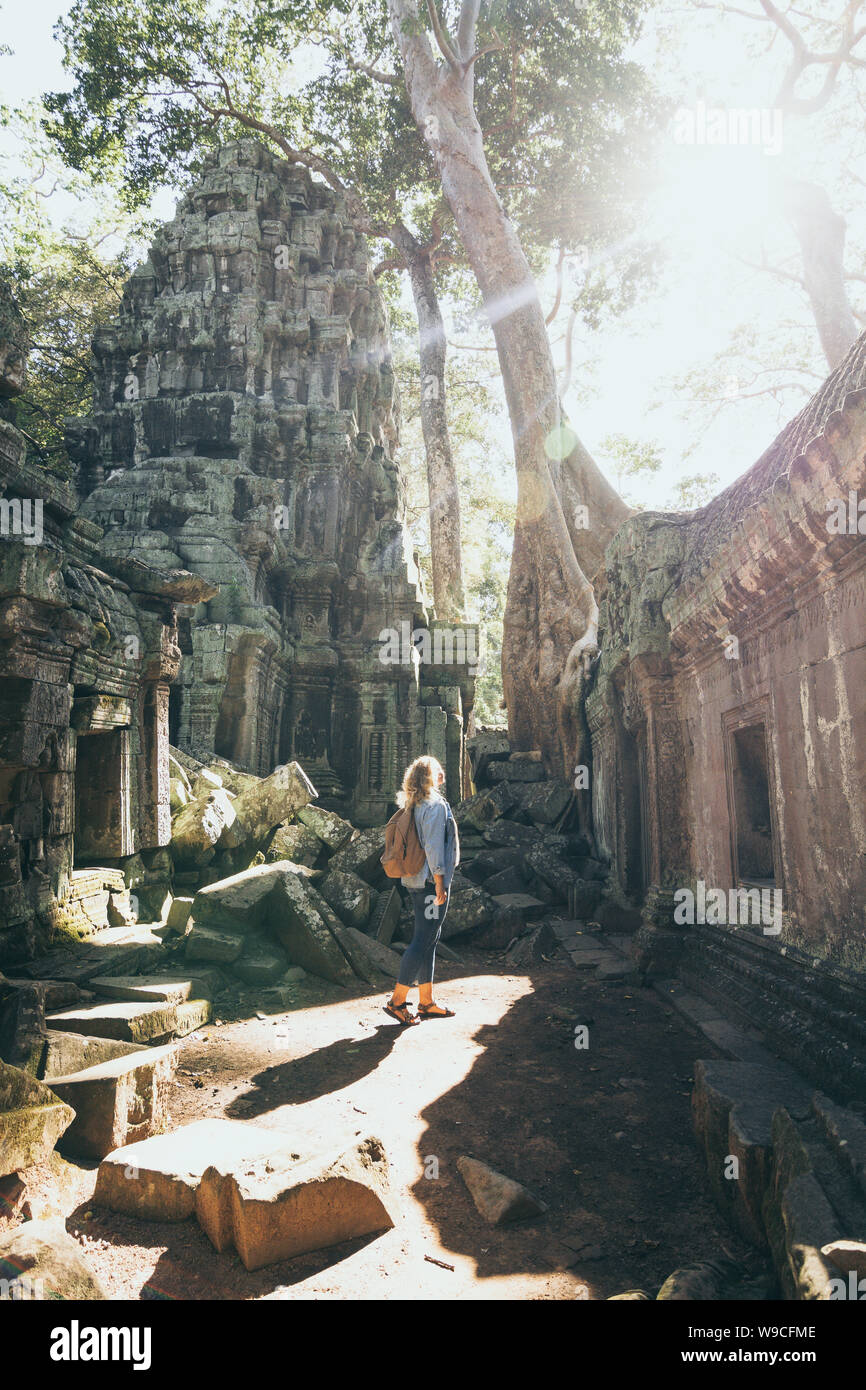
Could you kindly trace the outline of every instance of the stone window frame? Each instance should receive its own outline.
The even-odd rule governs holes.
[[[727,804],[729,824],[729,843],[731,887],[738,888],[743,881],[739,869],[737,839],[737,817],[734,772],[733,737],[736,732],[761,724],[764,728],[767,757],[767,775],[775,888],[784,890],[784,870],[776,808],[776,792],[775,761],[773,755],[773,706],[768,692],[741,705],[723,712],[721,720]]]

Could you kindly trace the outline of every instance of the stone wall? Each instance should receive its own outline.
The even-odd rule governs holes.
[[[260,776],[294,758],[304,766],[325,804],[363,825],[384,820],[405,762],[427,749],[447,763],[451,793],[458,798],[466,781],[462,749],[473,701],[474,679],[467,660],[421,664],[412,650],[411,634],[432,620],[408,544],[402,482],[394,457],[399,419],[385,305],[374,279],[368,250],[338,194],[249,140],[223,148],[156,238],[149,257],[130,280],[118,321],[98,335],[95,407],[91,420],[76,423],[69,440],[86,494],[82,513],[106,530],[105,547],[114,557],[137,557],[152,566],[191,569],[219,588],[212,600],[180,611],[182,668],[170,700],[172,742],[203,758],[217,754]],[[410,634],[401,661],[382,663],[382,630]]]
[[[65,919],[64,905],[70,901],[73,864],[113,860],[168,843],[170,832],[168,757],[168,689],[180,662],[175,616],[177,601],[207,596],[213,588],[185,573],[161,574],[140,563],[116,560],[101,553],[101,528],[78,516],[74,489],[25,460],[25,440],[15,425],[12,399],[22,386],[21,355],[9,348],[9,337],[0,340],[0,393],[8,402],[0,426],[0,968],[28,958]],[[14,325],[13,307],[7,297],[3,304],[7,336]]]
[[[701,933],[674,922],[674,891],[703,882],[707,890],[757,886],[778,890],[781,930],[758,925],[757,934],[830,968],[863,976],[866,960],[866,535],[827,527],[836,500],[866,497],[866,336],[752,469],[707,506],[686,516],[638,513],[623,526],[607,550],[601,657],[586,707],[592,736],[595,825],[601,848],[611,855],[617,896],[642,906],[646,926],[640,941],[644,962],[662,970],[673,966]],[[740,926],[707,918],[710,925],[730,928],[732,951]]]

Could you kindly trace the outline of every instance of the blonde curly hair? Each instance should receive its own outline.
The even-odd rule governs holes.
[[[397,803],[400,809],[413,808],[428,797],[431,791],[437,789],[439,773],[444,777],[444,770],[436,758],[428,755],[424,755],[415,759],[407,768],[404,774],[401,788],[397,795]]]

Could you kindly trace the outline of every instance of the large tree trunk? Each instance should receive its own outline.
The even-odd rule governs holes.
[[[456,469],[452,451],[446,411],[446,340],[430,254],[404,226],[392,229],[391,237],[403,257],[409,274],[419,328],[419,348],[421,379],[420,412],[426,455],[434,606],[437,618],[458,622],[466,617],[462,567],[460,504]]]
[[[849,301],[844,276],[844,247],[846,228],[845,220],[832,209],[826,191],[820,186],[801,181],[790,181],[785,188],[786,213],[800,244],[804,282],[824,352],[831,371],[838,366],[859,334]]]
[[[582,721],[575,720],[581,682],[596,651],[598,610],[590,578],[611,535],[629,511],[578,443],[563,462],[557,461],[563,427],[556,375],[543,313],[530,267],[493,185],[472,100],[471,67],[463,74],[434,61],[426,36],[418,35],[414,7],[406,0],[389,0],[392,28],[403,58],[406,86],[415,119],[435,159],[445,193],[482,294],[495,337],[511,423],[518,483],[517,518],[504,624],[503,679],[511,735],[516,748],[541,748],[548,766],[568,774],[580,752]],[[588,527],[573,511],[576,499],[588,510]]]

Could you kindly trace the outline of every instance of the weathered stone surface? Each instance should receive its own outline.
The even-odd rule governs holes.
[[[485,847],[463,871],[477,883],[484,883],[493,876],[510,868],[521,870],[524,860],[524,850],[516,846],[506,846],[495,848],[489,848]]]
[[[173,897],[166,919],[166,924],[172,931],[181,936],[187,935],[190,928],[190,917],[193,901],[193,897]]]
[[[677,1269],[665,1280],[656,1296],[657,1301],[717,1301],[734,1296],[730,1287],[733,1271],[724,1259],[703,1261]]]
[[[253,774],[247,773],[233,766],[222,760],[217,759],[211,762],[202,771],[219,778],[222,785],[230,792],[236,795],[257,785],[261,779]]]
[[[49,1078],[77,1072],[113,1059],[140,1053],[142,1045],[111,1039],[52,1030],[47,1034],[48,1040],[45,1055],[44,1078],[49,1085]]]
[[[773,1067],[735,1061],[698,1059],[695,1064],[692,1098],[692,1116],[696,1137],[704,1150],[709,1183],[717,1202],[734,1225],[757,1246],[765,1244],[763,1205],[770,1179],[772,1156],[772,1128],[774,1111],[785,1105],[791,1114],[804,1119],[811,1110],[811,1089],[783,1066]],[[731,1157],[738,1163],[738,1176],[735,1182],[728,1177]]]
[[[73,1301],[107,1299],[108,1295],[88,1265],[77,1242],[67,1233],[62,1218],[28,1221],[0,1239],[0,1280],[17,1283],[18,1288],[12,1287],[0,1298]]]
[[[565,783],[553,781],[549,781],[531,785],[521,786],[519,790],[519,805],[535,824],[543,827],[553,825],[567,808],[572,796],[572,788]]]
[[[269,861],[287,860],[310,868],[315,865],[322,853],[323,843],[315,833],[304,825],[291,823],[277,827],[265,851],[265,857]]]
[[[471,886],[464,891],[452,894],[442,928],[442,939],[447,939],[472,931],[491,920],[495,911],[495,906],[491,897],[482,889]]]
[[[297,820],[314,832],[331,852],[337,851],[357,834],[354,827],[335,813],[315,805],[305,805],[296,812]]]
[[[242,953],[232,964],[232,973],[248,985],[269,985],[280,979],[284,975],[287,964],[286,954],[272,941],[253,935],[245,939]]]
[[[62,1151],[90,1158],[101,1158],[116,1148],[141,1140],[162,1131],[168,1123],[172,1087],[178,1052],[175,1044],[145,1049],[96,1064],[75,1073],[50,1077],[50,1084],[60,1098],[74,1108],[75,1118],[60,1142]]]
[[[838,1278],[838,1269],[822,1252],[828,1246],[857,1233],[843,1229],[813,1166],[812,1136],[808,1120],[796,1121],[785,1106],[780,1106],[773,1115],[771,1136],[772,1154],[769,1178],[764,1193],[762,1215],[781,1286],[786,1297],[807,1301],[831,1299],[834,1295],[833,1280]],[[861,1207],[859,1218],[864,1219],[865,1208]]]
[[[188,785],[173,776],[169,783],[169,793],[170,809],[173,816],[189,804],[192,798]]]
[[[181,809],[172,821],[172,852],[179,865],[202,866],[210,862],[227,826],[232,825],[235,819],[235,804],[224,790],[219,789],[192,801]]]
[[[459,803],[454,810],[455,818],[460,828],[473,828],[480,832],[484,831],[489,825],[507,813],[515,803],[513,794],[507,786],[499,786],[494,788],[481,790],[471,797]]]
[[[237,931],[212,927],[205,924],[199,926],[191,919],[191,926],[186,938],[185,960],[189,964],[200,962],[211,962],[217,965],[230,964],[238,959],[242,953],[244,942],[243,936]]]
[[[525,895],[527,885],[525,876],[518,868],[511,866],[491,876],[484,881],[484,888],[493,898],[505,895]]]
[[[211,1017],[211,1005],[209,1000],[188,1000],[180,1003],[148,1002],[115,1002],[97,1005],[50,1015],[46,1020],[48,1028],[137,1043],[165,1041],[174,1036],[183,1036]]]
[[[503,914],[507,914],[511,920],[523,924],[543,915],[546,910],[546,906],[541,900],[526,892],[516,892],[512,893],[491,894],[497,918]]]
[[[206,1169],[214,1163],[229,1169],[258,1155],[278,1153],[289,1146],[285,1136],[237,1121],[221,1119],[196,1121],[168,1134],[155,1136],[109,1153],[100,1163],[94,1197],[95,1202],[112,1210],[156,1221],[178,1221],[194,1214],[196,1190]]]
[[[155,975],[151,976],[98,976],[92,982],[92,988],[95,993],[108,999],[149,1002],[177,1003],[191,999],[210,998],[220,985],[218,973],[210,968],[195,974],[190,973],[184,976]]]
[[[498,1172],[485,1163],[467,1156],[460,1156],[457,1161],[457,1165],[478,1211],[491,1225],[502,1225],[535,1217],[547,1210],[547,1206],[519,1183]]]
[[[508,820],[500,819],[487,826],[483,833],[484,842],[492,848],[510,848],[528,852],[530,848],[541,843],[542,839],[541,834],[537,827]]]
[[[0,1061],[0,1176],[28,1167],[45,1159],[74,1118],[74,1111],[47,1086],[26,1072]]]
[[[282,945],[290,961],[301,966],[310,973],[340,984],[354,984],[354,976],[327,923],[330,908],[306,880],[287,873],[280,881],[275,900],[276,906],[271,922],[271,930]]]
[[[235,848],[245,843],[261,841],[274,827],[282,824],[317,795],[315,788],[298,763],[292,762],[279,767],[275,771],[255,785],[241,792],[233,803],[234,815],[231,821],[227,821],[219,842],[226,848]]]
[[[476,786],[484,785],[488,769],[491,763],[507,760],[510,753],[510,743],[507,730],[486,728],[479,730],[466,740],[466,750],[470,760],[473,780]]]
[[[601,899],[602,889],[598,882],[582,880],[574,869],[544,843],[539,843],[529,848],[526,854],[526,864],[533,877],[536,888],[547,888],[555,901],[568,902],[571,915],[576,918],[589,918]]]
[[[334,869],[317,886],[319,893],[333,909],[344,924],[349,927],[362,928],[369,920],[371,908],[371,890],[368,884],[357,875]]]
[[[197,893],[193,902],[192,915],[195,926],[192,933],[201,926],[235,932],[243,934],[267,922],[271,906],[271,898],[281,880],[294,871],[294,867],[287,860],[275,863],[258,865],[204,887]]]
[[[403,904],[399,890],[396,885],[376,894],[376,899],[366,931],[383,945],[388,946],[393,938],[400,920]]]
[[[45,989],[30,981],[12,981],[0,975],[0,1059],[35,1076],[39,1073],[45,1045]]]
[[[348,1240],[390,1229],[396,1222],[396,1208],[390,1190],[387,1158],[381,1141],[369,1136],[339,1154],[326,1154],[288,1162],[260,1157],[227,1173],[214,1166],[204,1173],[196,1197],[197,1218],[218,1251],[235,1246],[245,1268],[253,1270],[311,1251],[326,1248]]]
[[[526,931],[509,950],[507,956],[508,963],[515,968],[527,968],[541,964],[552,956],[557,944],[557,938],[549,924],[545,923]]]
[[[395,979],[400,966],[400,956],[394,951],[374,938],[356,929],[349,927],[344,929],[348,935],[356,950],[368,959],[374,969],[389,977]]]
[[[109,926],[116,926],[133,925],[137,919],[137,913],[132,905],[130,891],[124,888],[120,891],[114,891],[109,894],[107,909],[107,918]]]
[[[357,838],[349,842],[340,850],[334,854],[329,862],[330,871],[338,870],[354,873],[371,882],[382,876],[380,859],[384,850],[385,826],[374,826],[361,831]]]
[[[544,781],[547,775],[544,766],[539,762],[517,759],[513,756],[506,761],[490,762],[486,772],[487,781],[492,785],[508,782],[513,783],[535,783]]]
[[[192,799],[206,798],[212,792],[223,787],[223,777],[217,772],[205,767],[199,770],[193,782],[192,789]]]

